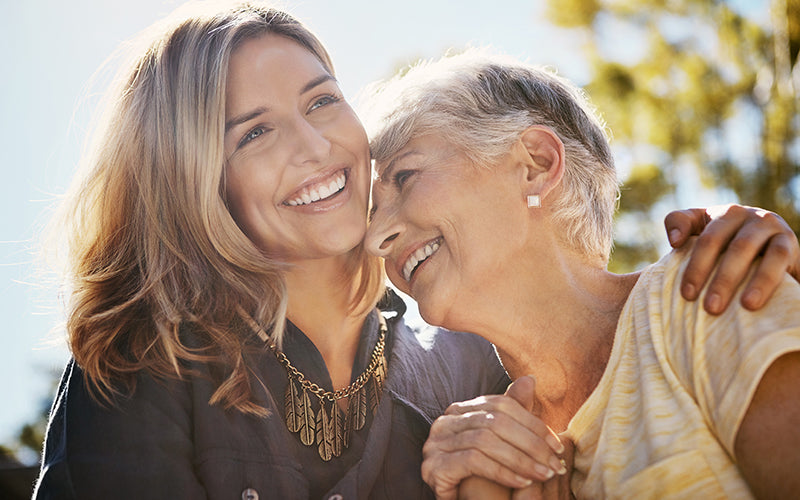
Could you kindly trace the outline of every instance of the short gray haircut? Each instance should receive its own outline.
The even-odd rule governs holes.
[[[552,206],[556,224],[564,229],[562,239],[579,252],[608,259],[613,241],[613,217],[619,195],[619,183],[604,124],[579,87],[548,69],[527,64],[506,56],[492,54],[488,50],[471,49],[461,54],[444,57],[438,61],[420,63],[386,82],[371,85],[361,97],[360,113],[368,131],[372,156],[376,162],[385,162],[414,138],[429,134],[436,134],[460,149],[471,162],[478,166],[491,167],[507,154],[514,143],[528,127],[536,125],[550,127],[565,145],[565,172],[562,184],[563,195]]]

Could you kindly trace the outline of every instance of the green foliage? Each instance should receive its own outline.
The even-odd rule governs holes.
[[[49,413],[52,401],[49,395],[40,401],[40,405],[38,413],[31,421],[21,426],[12,442],[0,444],[0,455],[12,460],[27,463],[33,463],[42,451],[45,436]],[[56,372],[51,372],[52,389],[49,394],[55,393],[60,377],[60,373]]]
[[[595,0],[563,0],[549,2],[546,11],[547,17],[557,24],[566,27],[580,27],[590,25],[601,7],[599,1]]]
[[[46,428],[46,415],[41,415],[39,419],[36,422],[24,425],[20,431],[18,439],[21,445],[39,453],[41,449]]]
[[[635,166],[622,189],[622,194],[619,207],[621,212],[625,213],[634,212],[648,212],[654,201],[660,199],[674,190],[674,186],[665,177],[663,170],[652,164]]]
[[[613,267],[633,268],[658,245],[653,238],[665,241],[661,231],[649,230],[662,222],[653,215],[655,205],[677,207],[669,197],[681,187],[682,173],[676,166],[691,164],[705,185],[735,193],[741,203],[760,206],[780,213],[796,232],[800,232],[800,119],[798,113],[800,106],[800,0],[773,0],[763,5],[762,12],[749,11],[750,18],[724,1],[682,0],[549,0],[548,16],[556,24],[590,33],[584,51],[594,73],[585,88],[609,125],[618,151],[634,152],[629,178],[624,182],[619,218],[626,218],[626,234],[617,239]],[[638,57],[620,57],[619,48],[634,45],[642,48]],[[628,30],[608,29],[621,25],[632,27],[635,39],[608,39]],[[648,226],[644,231],[632,226]]]

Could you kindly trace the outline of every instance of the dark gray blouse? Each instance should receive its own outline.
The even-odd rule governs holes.
[[[81,369],[72,360],[65,370],[51,414],[44,451],[42,469],[34,498],[105,498],[156,499],[160,498],[267,499],[367,499],[433,498],[433,494],[420,478],[421,450],[433,420],[452,402],[503,391],[509,382],[490,344],[474,335],[431,328],[424,332],[413,332],[402,320],[406,305],[391,291],[380,306],[388,320],[387,350],[388,374],[376,415],[353,439],[341,456],[323,463],[315,447],[304,446],[296,435],[287,430],[284,419],[283,395],[288,381],[285,370],[272,353],[264,349],[249,359],[254,373],[265,385],[256,396],[273,414],[264,419],[208,405],[214,386],[199,366],[197,375],[181,380],[158,381],[142,374],[135,392],[112,408],[101,407],[88,394]],[[283,352],[308,379],[329,390],[332,383],[319,351],[301,331],[289,323]],[[373,312],[365,323],[353,371],[357,377],[368,364],[377,336],[377,312]]]

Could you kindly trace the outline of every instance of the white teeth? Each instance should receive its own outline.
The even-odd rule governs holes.
[[[403,268],[403,276],[406,281],[409,281],[413,272],[420,263],[425,260],[438,250],[440,246],[440,242],[436,240],[416,250],[407,260]]]
[[[320,185],[305,189],[294,198],[286,201],[285,203],[290,206],[295,206],[308,204],[328,198],[342,190],[346,183],[346,177],[343,171],[341,172],[326,185]]]
[[[318,191],[320,198],[326,198],[330,196],[331,192],[327,186],[321,186],[318,190]]]

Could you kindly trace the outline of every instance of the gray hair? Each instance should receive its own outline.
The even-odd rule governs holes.
[[[386,161],[415,137],[434,133],[457,147],[477,166],[489,167],[500,160],[528,127],[537,125],[549,127],[558,135],[565,147],[566,161],[561,197],[551,205],[556,224],[564,229],[562,239],[578,251],[608,259],[611,250],[613,217],[619,193],[616,171],[604,125],[580,88],[549,70],[523,63],[508,57],[489,53],[485,50],[471,49],[462,54],[444,57],[436,62],[421,63],[390,80],[370,87],[362,98],[361,115],[369,133],[372,157],[377,162]]]

